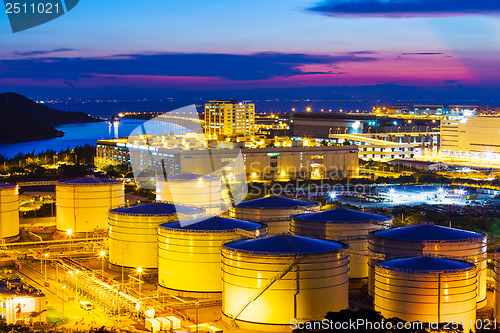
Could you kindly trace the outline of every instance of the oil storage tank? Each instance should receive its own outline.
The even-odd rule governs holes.
[[[486,235],[475,232],[435,225],[431,223],[424,223],[418,225],[371,232],[368,245],[370,253],[374,258],[390,259],[428,255],[464,260],[474,263],[477,267],[477,306],[480,308],[486,305],[486,291],[487,239]],[[369,291],[369,295],[373,296],[373,274],[375,259],[370,259]]]
[[[494,282],[495,280],[494,287],[495,306],[494,311],[495,318],[499,323],[500,321],[500,256],[500,248],[496,248],[495,251],[495,257],[493,261],[494,265]]]
[[[124,204],[124,184],[120,181],[99,178],[92,176],[56,183],[56,224],[57,230],[72,233],[84,233],[107,230],[108,226],[108,218],[107,214],[109,209],[117,207]]]
[[[282,197],[276,196],[269,196],[267,197],[261,198],[240,203],[230,211],[231,216],[243,220],[257,222],[266,224],[268,227],[268,235],[274,235],[290,231],[290,225],[291,216],[299,214],[304,214],[319,211],[320,207],[319,204]]]
[[[18,239],[19,233],[19,206],[18,191],[16,186],[4,184],[0,184],[0,238],[4,239],[8,241]]]
[[[331,241],[314,239],[286,234],[225,243],[222,249],[223,291],[222,311],[227,320],[234,321],[242,328],[253,330],[278,331],[289,331],[291,320],[295,319],[299,322],[310,320],[322,320],[328,311],[338,311],[348,307],[348,270],[349,258],[345,250],[347,245]]]
[[[160,202],[155,202],[129,207],[118,208],[109,211],[109,236],[108,240],[109,248],[109,262],[112,269],[116,266],[131,268],[156,269],[158,266],[157,243],[157,229],[159,225],[163,223],[174,222],[181,218],[183,220],[196,218],[200,211],[189,207]]]
[[[215,177],[190,173],[186,173],[173,176],[169,176],[166,180],[157,180],[156,200],[169,202],[182,205],[194,205],[205,210],[207,215],[212,216],[220,214],[222,205],[221,190],[221,180]]]
[[[168,293],[179,296],[210,297],[222,293],[221,268],[221,247],[224,242],[235,239],[239,239],[243,237],[265,235],[265,229],[261,224],[220,217],[211,217],[179,222],[161,224],[158,230],[158,284]]]
[[[392,217],[341,208],[334,209],[316,213],[293,216],[291,224],[291,231],[294,235],[345,242],[349,244],[350,258],[350,269],[349,274],[350,278],[368,278],[368,238],[369,232],[376,230],[386,229],[392,226]]]
[[[455,322],[464,326],[464,332],[469,332],[471,328],[475,331],[476,313],[476,296],[477,278],[476,267],[473,263],[426,256],[376,262],[375,269],[374,311],[378,311],[386,318],[396,317],[409,322],[418,321],[429,323]]]

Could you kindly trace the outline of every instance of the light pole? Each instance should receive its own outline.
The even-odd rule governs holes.
[[[64,321],[64,310],[65,296],[64,291],[66,287],[64,284],[62,287],[62,321]]]
[[[47,283],[47,259],[45,259],[44,272],[44,282]],[[45,252],[44,257],[47,258],[49,254],[47,252],[46,254]]]
[[[198,313],[199,301],[197,300],[195,301],[196,309],[196,332],[198,333],[198,321],[199,323],[198,317]]]
[[[141,293],[141,274],[143,270],[140,266],[138,269],[137,267],[137,271],[139,276],[139,297]]]
[[[103,266],[105,265],[103,265],[105,254],[106,254],[105,251],[100,251],[99,256],[100,254],[101,260],[101,280],[104,280],[104,271]]]

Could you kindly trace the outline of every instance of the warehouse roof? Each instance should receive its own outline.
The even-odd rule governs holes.
[[[262,227],[262,225],[258,223],[250,222],[239,220],[227,218],[219,217],[215,216],[215,217],[195,219],[180,222],[166,223],[159,226],[165,229],[171,229],[187,231],[199,231],[206,232],[215,231],[213,232],[222,231],[231,231],[237,229],[250,230],[254,230]]]
[[[476,266],[472,263],[427,256],[421,256],[423,257],[418,257],[402,259],[398,259],[378,262],[377,265],[383,268],[390,269],[400,270],[408,272],[449,272],[472,269]]]
[[[243,240],[227,243],[224,246],[224,247],[242,252],[246,252],[260,254],[283,255],[317,254],[339,250],[344,246],[340,243],[326,240],[322,240],[284,234],[280,234],[275,236]]]
[[[248,201],[238,204],[237,207],[252,208],[258,209],[259,208],[277,208],[275,209],[284,208],[307,207],[315,206],[314,203],[296,200],[277,196],[271,196]]]
[[[390,220],[391,217],[359,211],[342,208],[338,208],[334,209],[320,212],[295,216],[295,219],[313,222],[330,223],[343,223],[347,222],[352,223],[360,222],[381,221],[379,222]]]
[[[93,176],[88,176],[82,178],[76,179],[60,182],[61,184],[70,185],[85,185],[116,184],[120,184],[121,182],[122,181],[108,179],[100,178]]]
[[[185,173],[181,174],[172,176],[168,176],[166,179],[167,183],[169,181],[189,181],[198,180],[201,178],[204,180],[218,180],[217,178],[209,176],[196,174],[192,173]]]
[[[395,240],[416,241],[457,241],[471,239],[480,239],[486,236],[482,234],[464,230],[439,226],[429,223],[422,224],[405,227],[383,230],[375,232],[375,235],[379,237]]]
[[[111,213],[127,215],[147,215],[164,216],[171,215],[176,213],[185,214],[194,214],[199,212],[200,210],[184,206],[161,202],[153,202],[155,203],[150,203],[134,206],[122,208],[114,209],[110,211]]]

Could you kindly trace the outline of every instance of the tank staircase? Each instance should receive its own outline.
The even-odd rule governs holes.
[[[280,272],[267,282],[268,283],[246,302],[244,304],[240,310],[233,316],[231,316],[231,326],[238,327],[236,320],[247,307],[256,300],[267,290],[276,282],[280,280],[296,266],[302,259],[299,257],[293,260],[290,264],[286,266],[284,270]]]

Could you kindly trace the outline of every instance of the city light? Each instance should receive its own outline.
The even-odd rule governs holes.
[[[106,253],[104,252],[106,251],[100,251],[99,255],[102,257],[104,257]]]
[[[73,232],[72,229],[68,229],[66,232],[67,237],[68,236],[71,236]]]
[[[140,273],[138,274],[142,273],[143,269],[140,267],[138,268],[137,269],[137,273]]]

